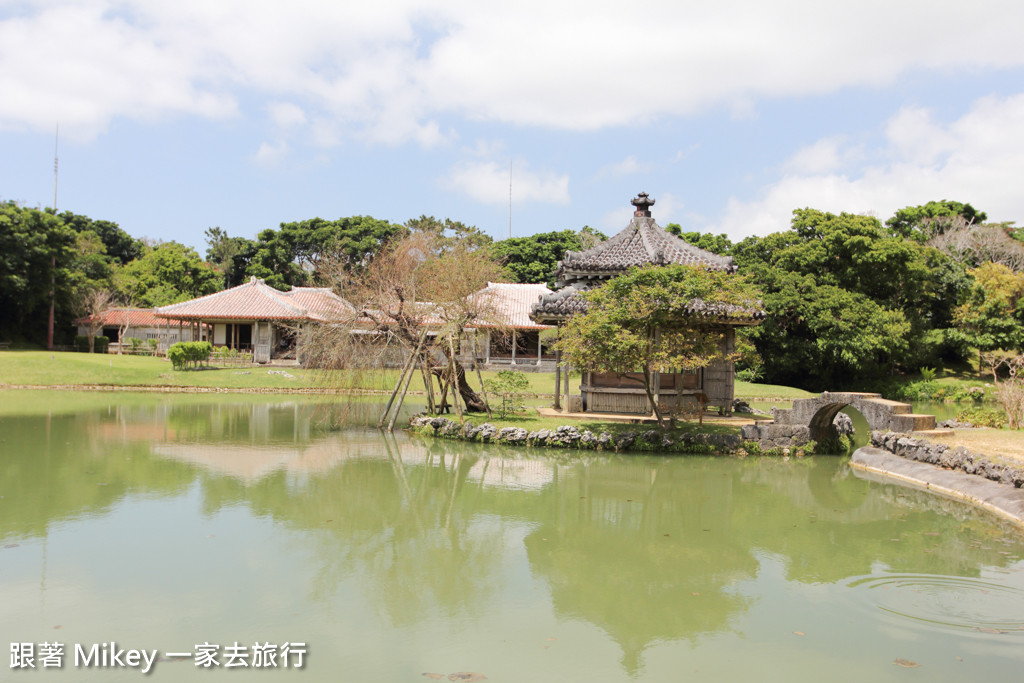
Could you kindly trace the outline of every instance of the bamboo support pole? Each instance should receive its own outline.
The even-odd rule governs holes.
[[[409,357],[403,367],[402,372],[396,383],[395,387],[387,403],[384,411],[378,423],[378,428],[383,428],[384,423],[389,413],[406,375],[409,371],[411,366],[418,354],[426,334],[425,330],[421,335],[415,351]]]
[[[488,419],[492,419],[492,413],[489,405],[489,401],[477,357],[476,338],[474,334],[473,341],[473,364],[479,380],[486,410],[488,415]]]
[[[452,393],[452,398],[456,413],[460,422],[464,422],[464,417],[462,407],[459,400],[461,398],[459,390],[459,380],[456,369],[454,341],[449,337],[449,345],[450,351],[449,364],[451,379],[451,384],[453,388]]]

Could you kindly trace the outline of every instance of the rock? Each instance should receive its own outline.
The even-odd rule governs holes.
[[[560,426],[553,433],[548,436],[547,443],[550,445],[554,445],[562,447],[573,447],[580,440],[581,436],[578,430],[572,426]]]
[[[598,437],[588,430],[585,430],[580,436],[579,442],[582,447],[590,449],[596,449],[599,445],[599,441]]]
[[[633,446],[636,441],[636,435],[631,432],[624,432],[614,437],[614,447],[616,451],[627,450]]]
[[[478,435],[481,440],[485,442],[489,442],[495,438],[498,432],[497,428],[493,425],[489,423],[485,423],[480,426]]]
[[[548,437],[551,433],[550,430],[543,429],[535,432],[531,432],[528,436],[528,444],[541,446],[546,445]]]
[[[836,415],[833,421],[833,425],[836,427],[839,436],[853,434],[855,430],[852,418],[846,414],[841,412]]]
[[[599,435],[597,444],[600,449],[605,450],[609,448],[614,448],[615,446],[614,440],[611,434],[607,432],[603,432]]]
[[[526,443],[529,433],[526,429],[515,427],[507,427],[500,430],[497,436],[498,440],[511,444],[517,444]]]
[[[732,403],[732,411],[735,413],[746,414],[750,414],[754,412],[751,408],[749,404],[745,401],[738,399],[734,399]]]

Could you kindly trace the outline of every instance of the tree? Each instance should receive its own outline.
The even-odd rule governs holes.
[[[130,299],[147,308],[167,305],[213,293],[220,290],[221,278],[211,265],[201,260],[197,252],[191,248],[176,242],[166,242],[147,249],[143,256],[122,268],[114,277],[120,295],[126,299]]]
[[[322,263],[329,259],[333,267],[343,266],[350,273],[359,273],[385,243],[406,231],[403,227],[371,216],[342,217],[334,221],[317,218],[281,224],[279,230],[268,229],[258,233],[256,246],[245,273],[265,280],[269,285],[286,290],[294,286],[304,286],[321,278]]]
[[[949,200],[931,201],[923,205],[909,206],[899,210],[885,223],[892,235],[904,239],[908,239],[922,243],[958,224],[958,220],[968,224],[982,223],[987,220],[987,213],[977,210],[969,204]]]
[[[123,266],[143,254],[144,246],[142,242],[132,237],[114,222],[103,220],[94,220],[86,216],[75,214],[69,210],[60,214],[61,220],[74,231],[78,233],[91,232],[98,236],[104,247],[105,256]]]
[[[502,263],[514,281],[520,283],[537,283],[546,282],[551,286],[558,263],[569,250],[580,251],[582,246],[578,234],[570,229],[556,232],[539,233],[531,236],[510,238],[496,242],[490,247],[491,255]]]
[[[642,371],[645,392],[660,427],[664,426],[661,411],[655,399],[652,380],[655,372],[661,369],[695,370],[721,360],[735,360],[724,351],[722,321],[737,310],[748,311],[756,307],[757,293],[745,280],[734,274],[679,265],[633,269],[585,295],[588,303],[587,312],[571,317],[563,328],[558,346],[568,363],[589,371],[622,373]]]
[[[46,341],[48,313],[52,302],[55,312],[55,330],[69,329],[76,303],[73,284],[77,242],[76,233],[51,211],[23,208],[13,202],[0,203],[0,335],[8,339],[14,336],[25,337],[38,342]]]
[[[1009,224],[972,224],[957,216],[945,231],[930,238],[927,243],[946,254],[952,259],[969,267],[977,267],[989,262],[1002,264],[1018,272],[1024,270],[1024,246],[1018,238],[1016,230]]]
[[[247,268],[257,249],[257,243],[250,239],[239,237],[230,237],[221,227],[211,227],[205,231],[207,246],[206,259],[223,276],[223,285],[225,289],[240,285],[245,281]]]
[[[487,247],[493,242],[492,238],[475,226],[471,226],[446,217],[443,221],[431,216],[421,215],[420,217],[407,220],[403,227],[411,233],[422,233],[433,236],[438,249],[444,250],[448,244],[460,244],[466,249],[473,249]]]
[[[890,235],[874,217],[846,213],[834,214],[808,208],[795,210],[791,229],[761,238],[749,238],[735,245],[733,254],[742,271],[763,287],[767,296],[791,288],[800,289],[817,301],[845,298],[858,310],[866,311],[857,297],[865,297],[887,320],[888,312],[898,311],[909,326],[908,334],[919,343],[899,345],[882,354],[890,365],[915,369],[950,351],[944,331],[952,327],[951,314],[966,282],[962,267],[934,248]],[[766,376],[778,381],[789,372],[779,371],[779,359],[769,353],[768,347],[805,357],[825,359],[810,348],[824,343],[814,336],[792,336],[801,333],[811,335],[805,327],[772,322],[776,309],[766,305],[768,320],[754,333],[759,354],[768,361],[765,367]],[[863,373],[851,375],[846,361],[830,369],[811,365],[797,376],[804,384],[817,376],[830,375],[863,381],[874,379],[886,370],[874,362],[866,366]],[[830,287],[858,296],[849,298],[833,290],[813,291],[816,287]],[[768,334],[781,334],[784,329],[789,339],[769,340]],[[781,273],[790,273],[807,279],[788,281]],[[825,344],[840,348],[843,340],[829,340]]]
[[[1000,264],[988,263],[978,268],[968,271],[973,283],[960,306],[954,311],[954,320],[958,330],[965,340],[980,353],[997,349],[1018,350],[1024,348],[1024,273],[1015,273],[1008,267]]]
[[[486,410],[485,404],[467,382],[464,369],[456,358],[465,330],[471,323],[488,325],[501,330],[505,323],[500,317],[496,300],[480,294],[488,281],[497,280],[502,273],[501,266],[491,258],[487,250],[478,248],[474,243],[441,238],[429,231],[419,231],[388,243],[369,263],[358,278],[352,277],[344,258],[324,263],[323,271],[335,291],[354,306],[352,319],[313,329],[307,347],[313,349],[311,359],[316,365],[327,368],[362,368],[382,365],[387,351],[382,340],[396,341],[404,355],[413,355],[424,374],[435,372],[457,387],[467,408],[473,411]],[[444,369],[432,368],[435,359],[444,358]],[[435,333],[427,337],[423,335],[428,329]]]
[[[731,241],[726,234],[722,233],[717,235],[694,231],[688,232],[684,232],[679,224],[675,223],[670,223],[665,226],[666,231],[680,237],[687,242],[692,245],[710,252],[721,255],[731,255],[733,246]]]
[[[94,353],[96,336],[101,332],[104,325],[104,314],[114,306],[114,295],[109,290],[98,288],[90,288],[83,293],[79,303],[79,310],[88,330],[89,348],[89,353]]]
[[[792,385],[818,390],[850,385],[881,377],[891,365],[892,359],[907,351],[910,326],[901,311],[884,308],[865,295],[828,284],[819,284],[814,277],[773,268],[763,270],[754,278],[763,293],[764,321],[748,332],[759,354],[765,361],[763,368],[765,382]]]

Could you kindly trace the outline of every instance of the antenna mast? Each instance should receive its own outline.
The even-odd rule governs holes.
[[[57,206],[58,173],[58,156],[59,134],[59,121],[56,126],[55,137],[55,147],[54,170],[54,193],[53,206],[54,212],[56,212]]]
[[[510,158],[509,187],[509,238],[513,237],[512,236],[512,161]]]

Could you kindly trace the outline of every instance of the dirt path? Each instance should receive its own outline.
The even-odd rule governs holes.
[[[956,430],[951,435],[928,437],[932,440],[952,447],[963,446],[973,452],[988,456],[993,460],[1000,459],[1007,464],[1024,465],[1024,432],[985,428]]]

